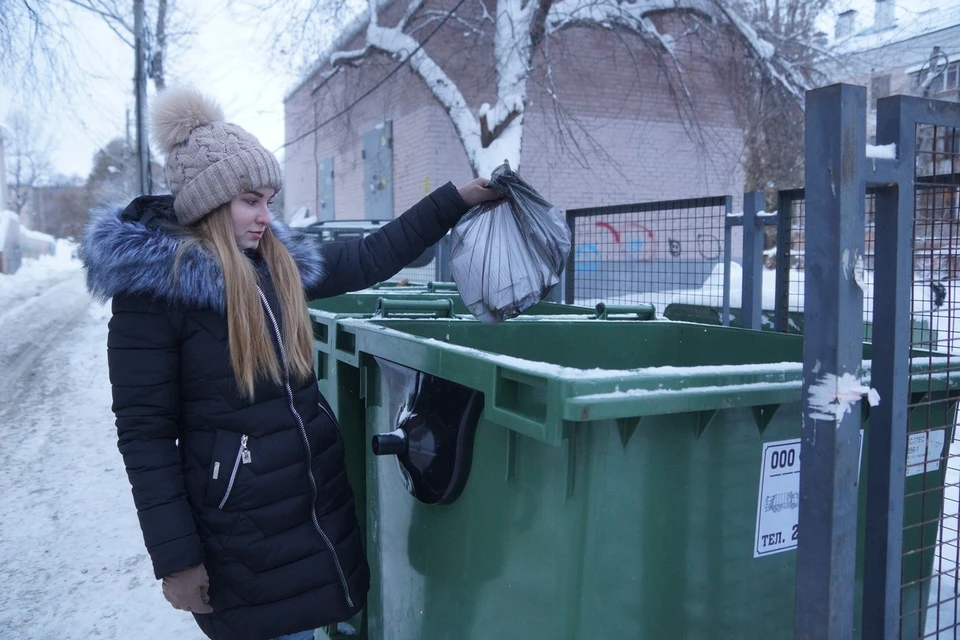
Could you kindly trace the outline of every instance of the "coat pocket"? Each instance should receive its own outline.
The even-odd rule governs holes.
[[[218,430],[208,477],[208,485],[206,497],[206,503],[219,509],[224,509],[233,490],[240,467],[253,461],[248,435]]]
[[[318,406],[322,414],[326,415],[334,425],[336,428],[341,441],[343,438],[342,428],[338,420],[335,416],[332,409],[322,396],[318,400]]]

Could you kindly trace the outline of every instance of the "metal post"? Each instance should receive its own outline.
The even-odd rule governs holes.
[[[806,240],[805,314],[800,495],[796,585],[795,638],[799,640],[846,640],[853,637],[857,525],[859,434],[861,416],[858,396],[862,361],[862,293],[858,271],[864,251],[865,184],[863,170],[866,139],[866,90],[862,87],[838,84],[806,92],[805,126]]]
[[[761,329],[762,299],[763,240],[764,236],[762,224],[763,219],[756,214],[764,212],[764,194],[759,192],[744,193],[743,238],[743,258],[741,304],[741,327],[757,330]]]
[[[904,116],[902,98],[896,96],[879,100],[877,115],[877,144],[896,143],[899,159],[896,169],[899,186],[881,188],[876,195],[876,221],[875,254],[883,258],[875,261],[875,289],[884,295],[874,295],[874,318],[871,386],[879,393],[882,402],[870,413],[870,434],[866,459],[868,467],[865,525],[870,534],[865,539],[864,557],[863,637],[889,640],[900,639],[901,560],[903,536],[904,485],[908,413],[911,293],[914,191],[911,187],[916,143],[913,120]]]
[[[730,214],[732,213],[732,197],[727,196],[725,204],[724,245],[724,264],[723,287],[723,298],[722,321],[723,326],[729,326],[730,322],[730,297],[731,279],[730,274],[732,259],[732,222]]]
[[[567,225],[570,231],[571,241],[571,250],[568,258],[563,281],[565,302],[567,304],[574,304],[575,294],[576,243],[575,224],[575,216],[568,212],[566,214]]]
[[[151,182],[149,145],[146,128],[146,82],[144,30],[144,0],[134,0],[135,72],[136,122],[136,128],[138,167],[138,185],[140,194],[147,195],[151,193]]]
[[[789,328],[790,295],[789,290],[789,274],[792,260],[791,251],[792,207],[793,200],[787,197],[784,191],[778,192],[776,256],[775,328],[776,332],[786,332]]]

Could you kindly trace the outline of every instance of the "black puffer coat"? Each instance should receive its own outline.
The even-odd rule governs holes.
[[[174,220],[171,196],[138,198],[125,209],[98,213],[87,229],[81,251],[90,291],[101,301],[113,297],[113,315],[109,325],[108,354],[119,445],[128,474],[145,541],[157,579],[203,562],[209,574],[212,613],[194,616],[210,639],[264,640],[350,618],[364,603],[370,578],[344,466],[343,442],[333,414],[311,379],[280,385],[259,381],[253,403],[240,396],[229,357],[223,285],[219,264],[201,248],[192,249],[182,258],[177,282],[171,268],[184,233]],[[273,222],[271,229],[296,259],[309,300],[366,288],[392,276],[437,241],[465,214],[466,206],[455,187],[449,183],[364,240],[321,245],[308,236]],[[268,325],[278,349],[283,319],[270,275],[254,254]]]

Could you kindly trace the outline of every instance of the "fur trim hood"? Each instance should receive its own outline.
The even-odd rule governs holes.
[[[220,263],[200,245],[190,249],[181,259],[177,281],[173,276],[173,264],[180,245],[188,237],[186,229],[179,224],[174,213],[172,196],[139,196],[124,208],[113,206],[94,211],[85,230],[79,253],[86,272],[87,287],[93,297],[101,303],[118,294],[144,294],[193,307],[212,308],[221,313],[225,313],[226,299]],[[316,288],[325,278],[324,260],[318,242],[302,232],[294,230],[274,220],[270,225],[271,231],[285,246],[294,258],[305,288]]]

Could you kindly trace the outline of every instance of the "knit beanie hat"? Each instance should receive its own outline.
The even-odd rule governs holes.
[[[279,191],[282,185],[280,166],[274,155],[263,147],[255,137],[237,125],[225,122],[221,107],[213,100],[190,88],[171,88],[161,92],[153,102],[151,125],[153,139],[167,155],[165,174],[174,199],[174,211],[180,223],[186,225],[196,222],[219,206],[246,192],[269,186]]]

